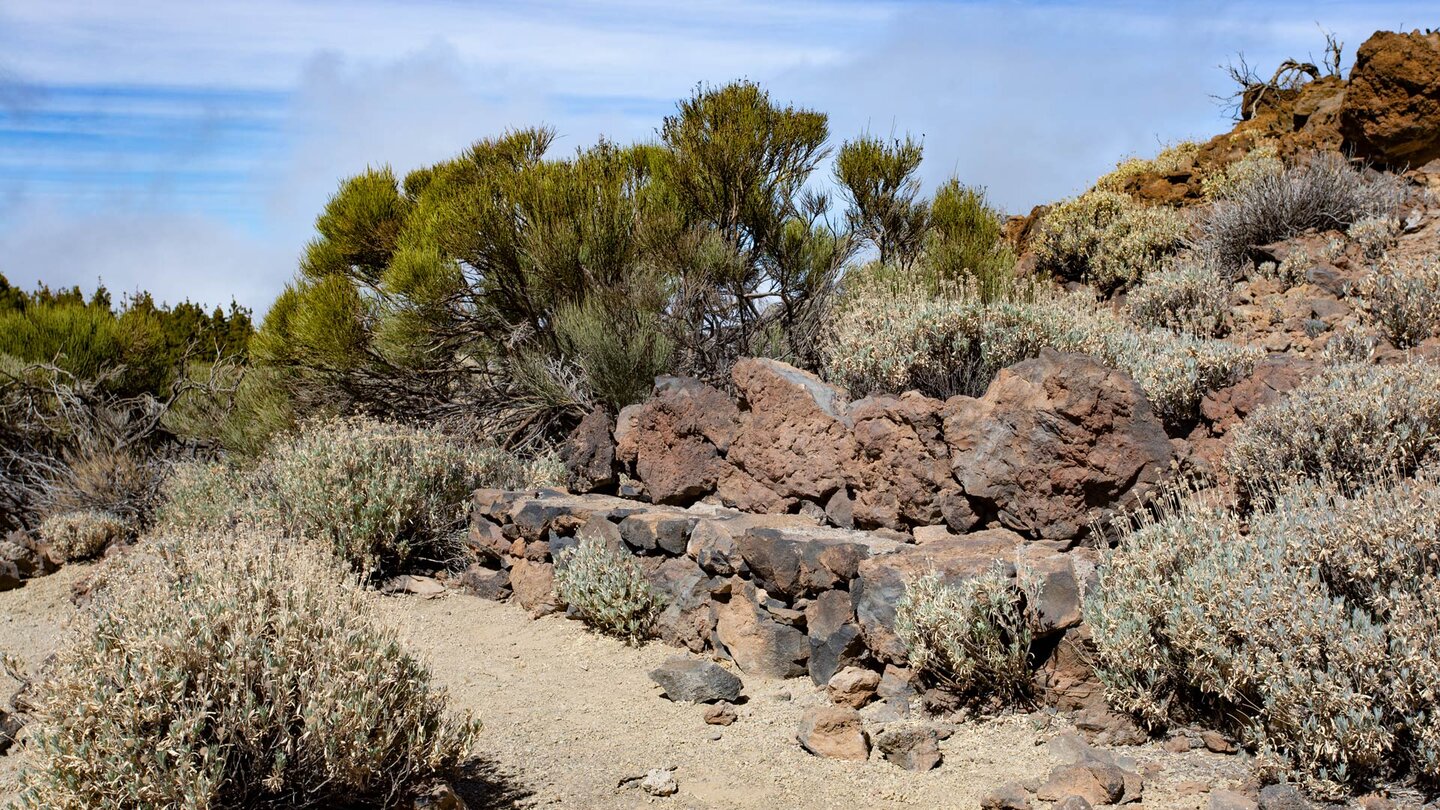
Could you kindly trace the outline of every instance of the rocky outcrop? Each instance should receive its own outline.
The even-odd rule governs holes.
[[[1414,33],[1377,32],[1358,49],[1340,114],[1340,127],[1347,147],[1360,157],[1393,166],[1417,167],[1440,157],[1440,32]]]
[[[1117,505],[1147,493],[1169,469],[1173,453],[1160,420],[1133,380],[1084,356],[1048,352],[1003,371],[979,400],[960,396],[944,402],[912,392],[899,396],[874,396],[850,403],[843,392],[808,373],[771,359],[744,359],[732,372],[739,400],[733,403],[716,389],[694,380],[660,378],[651,401],[623,410],[615,428],[616,459],[656,503],[684,506],[706,499],[753,514],[806,513],[839,528],[909,530],[942,525],[958,535],[999,524],[1034,539],[1075,541]],[[767,561],[745,560],[763,578],[787,592],[794,584],[767,576]],[[704,566],[725,564],[716,558],[699,562]],[[821,591],[832,583],[807,585]],[[582,460],[596,454],[574,452]]]
[[[995,511],[1002,525],[1032,537],[1061,540],[1074,539],[1117,506],[1149,494],[1168,470],[1174,453],[1161,421],[1133,379],[1084,355],[1062,353],[1046,349],[1038,357],[1002,370],[981,399],[955,398],[945,405],[945,437],[951,449],[951,466],[967,497]]]
[[[817,685],[834,684],[847,701],[863,702],[862,693],[876,692],[882,701],[906,691],[870,675],[898,672],[906,653],[894,631],[895,607],[911,581],[933,571],[953,585],[997,567],[1034,595],[1039,638],[1069,634],[1080,621],[1080,596],[1093,574],[1096,551],[1084,547],[1063,551],[1065,544],[1030,540],[1001,527],[956,534],[944,531],[917,544],[912,536],[886,531],[845,530],[824,526],[804,514],[758,515],[707,504],[680,507],[650,504],[599,494],[577,495],[554,490],[510,492],[479,490],[472,499],[471,529],[473,562],[454,582],[491,599],[510,597],[536,615],[564,610],[553,591],[554,558],[586,536],[636,555],[640,568],[665,603],[652,628],[663,642],[729,660],[743,674],[782,679],[807,673]],[[895,707],[904,713],[906,698]]]

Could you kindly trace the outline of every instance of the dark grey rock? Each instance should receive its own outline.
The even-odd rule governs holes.
[[[709,703],[723,701],[731,703],[738,701],[743,685],[741,679],[713,662],[702,661],[682,656],[673,656],[649,673],[650,677],[663,688],[667,698],[676,702]]]

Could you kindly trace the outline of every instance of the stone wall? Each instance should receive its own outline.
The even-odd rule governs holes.
[[[735,398],[695,380],[659,378],[652,400],[624,410],[614,422],[598,410],[584,421],[564,448],[570,491],[475,492],[469,538],[477,560],[463,576],[464,586],[484,596],[513,599],[536,615],[563,609],[553,593],[553,568],[560,553],[589,535],[635,554],[667,605],[655,628],[663,642],[732,660],[743,673],[772,677],[808,675],[820,685],[851,665],[885,673],[887,683],[912,681],[894,625],[896,606],[911,581],[933,570],[952,585],[998,566],[1035,598],[1037,684],[1050,703],[1078,711],[1095,730],[1123,729],[1109,713],[1085,664],[1081,602],[1101,553],[1085,541],[1091,526],[1156,488],[1173,467],[1175,446],[1134,380],[1085,356],[1048,351],[1002,371],[983,397],[936,400],[914,394],[868,397],[855,402],[814,376],[774,360],[748,359],[735,365]]]
[[[755,514],[809,514],[837,528],[885,528],[909,533],[918,527],[942,525],[957,533],[1004,527],[1028,539],[1073,543],[1082,539],[1092,524],[1149,493],[1169,471],[1176,455],[1162,423],[1134,380],[1085,356],[1049,351],[1003,370],[981,398],[955,397],[943,402],[914,393],[868,397],[854,402],[813,375],[774,360],[746,359],[734,366],[735,400],[695,379],[661,378],[651,401],[622,410],[612,430],[604,414],[593,414],[567,448],[573,492],[615,491],[618,470],[627,473],[641,489],[636,494],[655,503],[684,506],[704,500]]]

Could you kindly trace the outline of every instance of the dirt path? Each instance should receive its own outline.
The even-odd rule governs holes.
[[[1043,742],[1063,728],[1038,729],[1027,715],[962,725],[941,747],[946,760],[938,770],[922,774],[907,772],[877,758],[861,764],[810,757],[793,740],[801,712],[824,698],[805,678],[779,682],[745,677],[746,702],[737,708],[739,720],[729,728],[705,725],[700,707],[666,701],[645,673],[678,651],[655,643],[638,649],[589,633],[580,623],[553,616],[532,621],[519,607],[452,594],[439,599],[374,596],[380,613],[398,626],[413,652],[424,659],[450,691],[454,706],[479,716],[486,725],[479,747],[487,789],[461,790],[477,808],[525,807],[626,808],[652,805],[680,808],[976,808],[983,792],[1005,781],[1042,778],[1057,761]],[[53,649],[74,609],[69,602],[70,585],[89,570],[77,565],[0,596],[0,647],[36,668]],[[1174,758],[1150,746],[1127,753],[1166,764],[1163,778],[1148,780],[1144,807],[1203,807],[1203,795],[1180,795],[1188,778],[1216,784],[1237,775],[1237,759],[1194,753]],[[633,788],[617,789],[621,781],[659,767],[674,767],[680,794],[666,799],[652,798]],[[0,806],[4,805],[20,757],[0,757]]]
[[[924,774],[911,773],[879,760],[861,764],[820,759],[803,752],[793,740],[801,711],[823,699],[807,678],[777,682],[745,677],[746,703],[736,708],[740,719],[730,727],[707,726],[700,707],[667,701],[645,673],[677,651],[654,643],[638,650],[588,632],[578,623],[554,616],[531,621],[518,607],[461,596],[433,600],[389,599],[386,612],[397,620],[415,652],[423,655],[460,705],[474,709],[487,725],[481,748],[531,796],[530,803],[593,808],[635,807],[649,799],[633,789],[616,792],[619,781],[657,767],[675,767],[681,793],[664,803],[686,808],[976,807],[983,792],[1004,781],[1044,775],[1054,763],[1026,717],[965,726],[941,745],[947,761],[939,770]]]

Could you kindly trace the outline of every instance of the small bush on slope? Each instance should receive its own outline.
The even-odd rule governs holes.
[[[1089,282],[1104,293],[1138,282],[1149,268],[1158,265],[1181,246],[1187,228],[1184,218],[1172,209],[1138,204],[1127,195],[1111,191],[1097,190],[1057,204],[1045,214],[1035,238],[1034,249],[1040,268],[1061,278]]]
[[[1376,470],[1389,470],[1404,475],[1413,472],[1430,456],[1440,439],[1440,369],[1426,362],[1396,366],[1373,366],[1346,364],[1330,367],[1293,390],[1287,397],[1258,409],[1238,428],[1226,459],[1243,501],[1263,501],[1295,479],[1326,479],[1345,487],[1362,483]]]
[[[1341,154],[1317,151],[1302,162],[1287,167],[1277,162],[1265,162],[1220,192],[1204,224],[1199,248],[1227,271],[1239,270],[1252,246],[1268,244],[1297,235],[1309,229],[1345,228],[1367,217],[1386,215],[1402,201],[1403,190],[1398,180],[1389,174],[1371,177],[1352,166]]]
[[[1347,236],[1360,246],[1362,253],[1367,260],[1374,261],[1381,259],[1395,242],[1400,230],[1400,222],[1392,217],[1376,215],[1363,218],[1352,224],[1347,231]]]
[[[1097,669],[1112,703],[1152,725],[1224,718],[1263,750],[1262,767],[1273,775],[1299,778],[1319,794],[1332,795],[1378,780],[1410,775],[1433,786],[1440,778],[1440,583],[1440,480],[1426,474],[1415,480],[1385,479],[1346,496],[1338,485],[1308,482],[1279,494],[1272,510],[1250,516],[1248,536],[1236,511],[1185,498],[1129,527],[1100,573],[1085,610],[1098,654]]]
[[[895,630],[907,652],[911,667],[962,695],[978,698],[992,698],[1008,703],[1024,698],[1030,689],[1030,647],[1032,635],[1026,612],[1024,597],[1011,578],[997,569],[954,586],[945,584],[935,572],[911,582],[896,607]]]
[[[1126,302],[1127,314],[1137,325],[1153,328],[1162,328],[1197,337],[1216,337],[1224,332],[1229,309],[1230,283],[1208,263],[1192,259],[1182,261],[1150,275],[1131,292]]]
[[[70,561],[88,559],[99,555],[112,543],[123,540],[128,531],[126,524],[110,513],[92,510],[59,513],[48,517],[39,526],[39,535],[63,560]]]
[[[1113,192],[1123,192],[1131,179],[1150,175],[1164,176],[1183,171],[1193,171],[1193,160],[1201,145],[1194,142],[1183,141],[1163,148],[1156,157],[1147,159],[1134,157],[1119,162],[1114,170],[1098,179],[1095,184],[1096,189]]]
[[[853,396],[914,390],[942,399],[955,394],[979,396],[1001,368],[1037,355],[1042,348],[1087,353],[1135,378],[1163,418],[1180,425],[1193,419],[1204,392],[1229,384],[1247,372],[1262,352],[1220,341],[1195,338],[1159,329],[1137,332],[1133,327],[1084,296],[1056,294],[1038,287],[1015,286],[1009,295],[988,299],[967,283],[936,299],[920,288],[877,284],[855,288],[837,313],[825,351],[825,371],[830,379],[847,387]]]
[[[1440,258],[1428,256],[1382,261],[1366,279],[1361,291],[1369,303],[1371,315],[1385,336],[1398,348],[1411,348],[1433,335],[1440,326]]]
[[[631,554],[623,550],[609,548],[599,538],[587,537],[575,547],[562,552],[556,563],[554,578],[557,595],[587,623],[597,630],[635,644],[649,636],[655,616],[664,608],[663,599],[655,592]]]
[[[62,650],[35,690],[33,763],[23,776],[19,808],[39,810],[129,810],[160,807],[205,810],[264,808],[394,807],[423,781],[453,768],[472,743],[479,724],[446,716],[446,695],[432,686],[427,670],[401,650],[394,633],[375,622],[357,588],[343,584],[347,576],[321,551],[247,530],[232,535],[176,534],[151,538],[114,563],[119,568],[96,593],[84,627]]]

